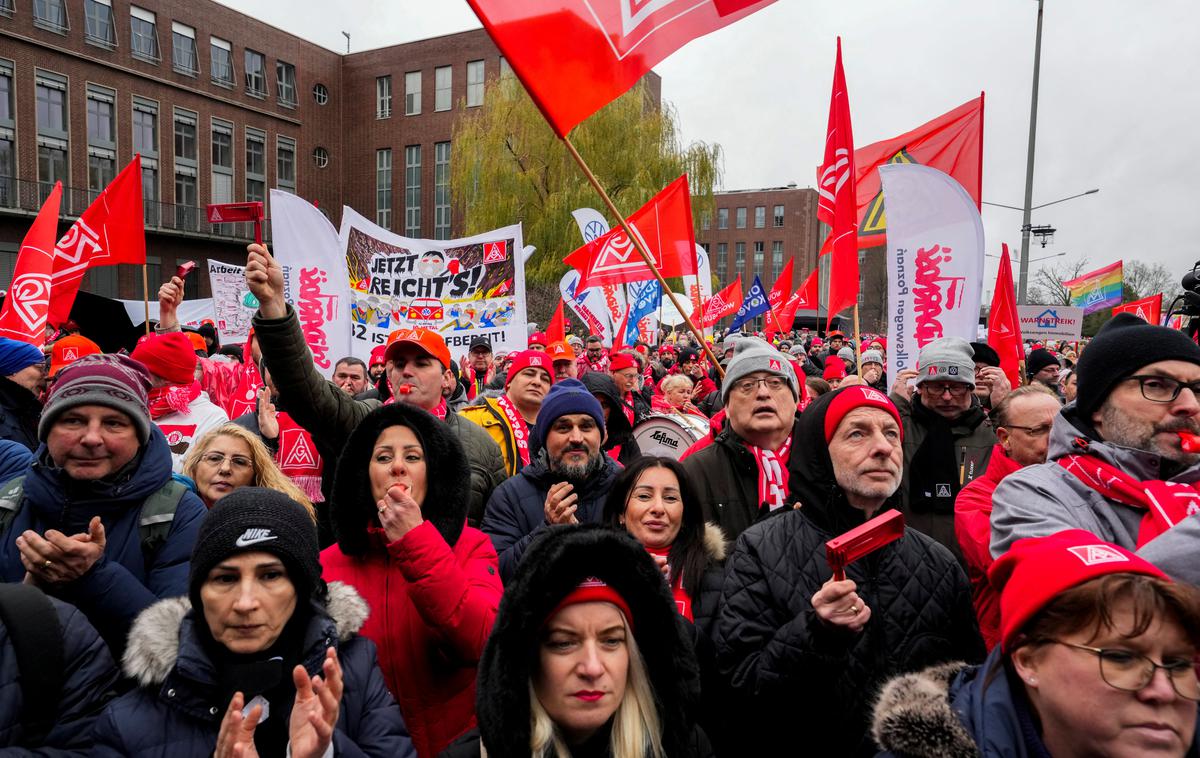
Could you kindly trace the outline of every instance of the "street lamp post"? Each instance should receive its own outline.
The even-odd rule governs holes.
[[[1027,304],[1027,283],[1029,263],[1029,253],[1031,222],[1037,111],[1043,14],[1043,0],[1038,1],[1030,118],[1025,195],[1023,213],[1022,237],[1019,266],[1020,283],[1017,302],[1022,305]]]

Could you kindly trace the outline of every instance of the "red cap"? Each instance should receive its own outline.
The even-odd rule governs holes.
[[[386,349],[386,345],[379,345],[372,350],[370,355],[369,366],[372,367],[384,364],[386,361],[385,357]]]
[[[182,331],[148,335],[140,339],[130,357],[144,365],[150,372],[174,384],[191,384],[195,379],[195,368],[198,361],[191,341]]]
[[[528,345],[532,345],[536,344],[545,347],[548,343],[547,335],[543,332],[535,332],[529,335],[527,342]]]
[[[526,350],[511,354],[512,361],[507,372],[505,384],[506,389],[518,373],[527,368],[539,368],[548,374],[550,382],[553,383],[552,358],[545,352],[534,350]]]
[[[51,349],[50,377],[53,377],[59,371],[85,355],[99,354],[103,352],[96,343],[81,335],[68,335],[55,342]]]
[[[634,626],[634,620],[629,605],[619,593],[600,579],[596,577],[587,577],[561,601],[556,606],[547,617],[547,620],[569,605],[590,602],[609,602],[616,606],[623,614],[631,630]]]
[[[1059,593],[1101,576],[1119,573],[1140,574],[1171,581],[1160,569],[1129,550],[1104,541],[1086,530],[1066,530],[1047,537],[1032,537],[1016,541],[1009,550],[994,562],[988,573],[989,583],[1000,592],[1001,634],[1002,649],[1007,652],[1023,625],[1054,599]]]
[[[843,332],[839,330],[835,330],[827,333],[826,335],[826,339],[842,338],[842,339],[846,338]]]
[[[830,355],[828,359],[823,372],[823,377],[825,380],[836,379],[841,379],[847,376],[845,364],[841,359],[834,355]]]
[[[402,329],[394,331],[389,335],[384,355],[385,360],[393,360],[397,351],[392,348],[396,345],[407,344],[414,345],[441,362],[445,369],[449,369],[451,362],[450,352],[443,337],[435,331],[421,327],[417,327],[410,329]]]
[[[674,346],[670,344],[664,344],[659,347],[658,350],[659,353],[668,353],[675,354],[676,350]]]
[[[546,351],[551,357],[553,362],[568,360],[573,362],[576,358],[574,351],[569,344],[563,341],[550,343]]]
[[[629,368],[637,368],[636,360],[630,355],[624,352],[620,352],[610,357],[610,373]]]
[[[847,388],[838,390],[827,408],[824,423],[824,432],[827,443],[831,440],[844,417],[854,409],[862,407],[878,408],[890,414],[899,426],[903,437],[903,423],[895,406],[885,394],[875,389],[860,385],[853,385]]]

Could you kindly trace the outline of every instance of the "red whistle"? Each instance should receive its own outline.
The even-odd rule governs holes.
[[[1181,440],[1181,446],[1184,452],[1191,453],[1200,453],[1200,436],[1186,431],[1178,431],[1177,433]]]
[[[403,395],[408,395],[412,393],[413,389],[412,385],[405,384],[400,386],[397,390],[397,393]]]
[[[186,277],[196,269],[197,265],[195,261],[186,261],[178,266],[175,275],[181,279],[186,279]]]

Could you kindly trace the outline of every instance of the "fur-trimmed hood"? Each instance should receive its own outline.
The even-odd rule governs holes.
[[[188,598],[184,596],[162,600],[148,607],[137,616],[129,632],[128,643],[121,662],[123,673],[141,686],[156,686],[162,684],[176,665],[183,642],[183,625],[193,608]],[[353,588],[340,582],[330,582],[323,606],[313,602],[316,620],[328,620],[334,624],[339,642],[346,642],[360,630],[371,612],[368,605]]]
[[[727,553],[727,540],[724,531],[717,525],[711,522],[705,522],[704,534],[703,536],[706,553],[712,562],[716,563],[720,563],[725,560]]]
[[[426,411],[404,403],[394,403],[379,408],[368,414],[349,436],[338,462],[332,494],[333,529],[337,543],[344,554],[357,556],[365,554],[370,546],[369,527],[378,526],[377,511],[367,471],[373,447],[380,434],[390,426],[403,426],[413,430],[423,446],[426,468],[426,493],[421,508],[424,520],[430,521],[451,548],[455,545],[465,525],[471,493],[470,469],[458,438],[447,425]]]
[[[959,758],[981,755],[976,743],[955,712],[950,699],[950,683],[967,665],[961,662],[951,662],[892,679],[881,690],[872,721],[872,735],[878,745],[885,750],[913,758]]]

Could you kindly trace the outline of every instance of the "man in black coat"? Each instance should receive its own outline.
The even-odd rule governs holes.
[[[805,454],[790,456],[789,475],[791,511],[745,530],[728,560],[715,636],[719,667],[739,697],[734,699],[747,741],[746,755],[875,755],[868,728],[869,710],[880,686],[894,675],[950,660],[981,661],[985,653],[973,612],[968,581],[950,552],[927,536],[908,528],[900,539],[846,568],[846,580],[834,581],[826,557],[825,542],[863,523],[895,502],[903,465],[903,429],[898,411],[883,393],[857,384],[819,397],[799,418],[794,444]]]
[[[40,349],[31,344],[0,337],[0,439],[17,441],[32,451],[38,447],[38,422],[42,407],[38,397],[45,387],[46,379],[45,357]]]

